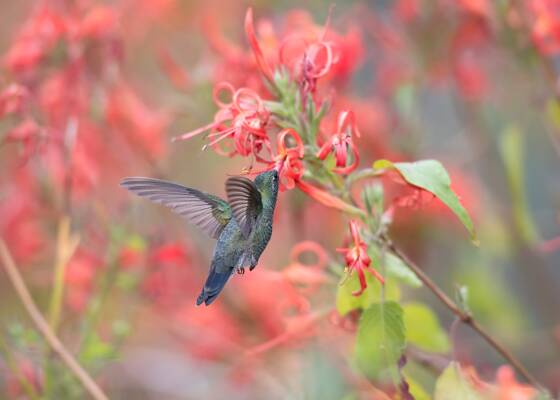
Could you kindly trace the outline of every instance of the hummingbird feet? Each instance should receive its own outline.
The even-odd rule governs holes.
[[[251,264],[249,270],[251,271],[257,266],[258,260],[256,260],[254,256],[251,256]]]
[[[245,268],[243,267],[237,267],[236,269],[238,274],[240,275],[244,275],[245,271]]]

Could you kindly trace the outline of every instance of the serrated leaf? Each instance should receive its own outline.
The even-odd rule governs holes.
[[[337,311],[340,315],[344,315],[351,311],[358,309],[366,309],[372,304],[381,301],[381,286],[377,280],[372,277],[370,273],[366,272],[366,279],[367,287],[360,296],[354,296],[352,293],[356,292],[360,287],[359,279],[357,274],[353,273],[351,277],[347,279],[343,276],[337,289],[336,304]],[[399,300],[400,296],[400,291],[394,279],[385,279],[385,298],[388,300]]]
[[[459,219],[468,231],[474,244],[478,244],[478,240],[476,234],[472,221],[466,209],[463,207],[458,198],[451,188],[451,181],[447,172],[441,163],[436,160],[423,160],[415,162],[408,162],[394,163],[388,160],[377,160],[373,166],[376,169],[384,169],[393,168],[397,170],[408,183],[423,189],[431,193],[441,200],[445,205],[451,209]]]
[[[394,254],[386,250],[385,257],[385,273],[388,277],[392,277],[400,282],[416,288],[422,286],[422,283],[413,271],[398,257]],[[372,246],[368,250],[368,256],[372,259],[373,265],[381,265],[381,257],[379,249]]]
[[[372,305],[364,311],[360,319],[356,336],[355,357],[358,367],[368,376],[377,379],[383,379],[389,376],[393,383],[398,384],[400,380],[397,364],[405,348],[405,327],[403,319],[403,312],[398,303],[390,301],[385,303],[377,303]]]
[[[458,363],[452,362],[443,372],[437,380],[434,395],[434,400],[482,400],[483,398],[481,394],[477,392],[473,386],[464,375]]]
[[[425,305],[421,303],[414,302],[403,305],[404,319],[407,335],[407,342],[411,343],[423,350],[434,352],[447,352],[450,347],[449,338],[441,326],[434,312]]]

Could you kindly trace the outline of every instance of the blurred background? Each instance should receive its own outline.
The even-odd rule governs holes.
[[[75,1],[3,1],[0,16],[1,89],[0,93],[0,233],[41,310],[55,320],[58,335],[114,399],[310,399],[379,398],[354,370],[351,358],[355,327],[336,312],[337,275],[304,290],[291,284],[285,272],[288,267],[344,266],[336,252],[347,236],[347,219],[293,189],[280,193],[272,240],[255,271],[232,279],[218,300],[209,307],[195,307],[195,300],[206,276],[214,241],[166,209],[135,198],[117,185],[121,178],[135,175],[163,178],[223,196],[225,180],[248,165],[247,159],[224,157],[210,150],[202,151],[203,137],[171,144],[172,137],[208,124],[215,115],[212,87],[220,81],[252,86],[244,71],[253,61],[242,27],[248,5],[253,7],[259,40],[269,49],[298,23],[324,27],[331,1],[195,1],[161,0]],[[467,286],[472,313],[548,387],[560,390],[560,173],[560,113],[557,53],[560,49],[560,2],[541,0],[336,1],[329,27],[346,47],[331,89],[337,105],[353,109],[362,137],[356,141],[364,167],[381,158],[399,161],[433,158],[442,161],[451,175],[453,187],[474,219],[481,245],[474,247],[457,220],[437,199],[419,207],[397,209],[390,233],[393,240],[451,296],[457,284]],[[39,392],[48,391],[54,399],[84,398],[80,385],[51,354],[25,314],[6,276],[0,273],[1,391],[6,399],[29,398],[21,375]],[[481,379],[492,382],[504,360],[466,326],[456,326],[449,335],[454,318],[425,288],[401,286],[399,297],[404,304],[423,303],[434,311],[444,336],[434,352],[475,365]],[[433,392],[438,368],[410,357],[408,372],[428,394]],[[57,268],[64,270],[60,305],[51,297]],[[289,300],[294,292],[314,312],[304,313]],[[75,245],[68,260],[60,255]]]

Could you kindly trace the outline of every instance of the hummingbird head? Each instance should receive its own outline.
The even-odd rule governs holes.
[[[279,180],[278,171],[275,169],[268,171],[264,172],[257,175],[254,181],[255,185],[261,194],[263,198],[263,202],[271,205],[275,204],[279,186]]]

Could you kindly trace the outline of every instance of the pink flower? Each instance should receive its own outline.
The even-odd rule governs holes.
[[[253,155],[257,161],[271,163],[260,155],[263,150],[267,150],[270,155],[272,154],[269,137],[266,129],[269,123],[270,112],[264,106],[263,102],[258,94],[249,88],[242,88],[235,90],[231,84],[224,82],[217,85],[214,89],[214,101],[221,108],[216,114],[212,123],[174,138],[174,141],[189,139],[206,131],[211,131],[208,135],[210,141],[207,146],[211,147],[220,154],[231,156],[238,154],[244,157]],[[233,149],[228,151],[221,148],[219,144],[226,139],[233,139]],[[223,102],[220,97],[222,91],[229,92],[232,98],[231,102]]]
[[[384,278],[374,269],[370,267],[371,260],[367,253],[367,246],[360,236],[358,224],[356,221],[352,220],[350,223],[350,228],[353,244],[351,247],[345,248],[338,248],[337,251],[345,255],[346,271],[349,277],[354,271],[357,271],[360,284],[360,289],[352,294],[355,296],[361,295],[367,286],[365,271],[369,272],[382,284],[384,284]]]

